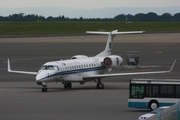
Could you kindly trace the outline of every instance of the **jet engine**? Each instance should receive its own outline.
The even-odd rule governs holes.
[[[76,55],[71,58],[72,59],[79,59],[88,58],[88,56],[84,55]]]
[[[115,55],[113,55],[105,57],[103,61],[103,65],[107,67],[117,67],[121,65],[123,61],[123,58],[119,56]]]

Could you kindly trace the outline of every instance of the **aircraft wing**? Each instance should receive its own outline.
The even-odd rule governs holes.
[[[127,73],[121,73],[107,74],[103,74],[91,75],[83,76],[83,78],[84,80],[89,79],[103,78],[110,77],[123,76],[134,75],[138,75],[153,74],[164,73],[168,73],[172,71],[176,62],[176,60],[175,60],[172,65],[170,69],[171,70],[165,71],[159,71],[145,72],[141,72]]]
[[[36,75],[37,73],[38,72],[33,72],[21,71],[17,71],[11,70],[9,58],[8,61],[8,72],[17,73],[25,74]]]

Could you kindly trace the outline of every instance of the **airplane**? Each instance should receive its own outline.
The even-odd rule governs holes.
[[[111,77],[124,76],[133,75],[152,74],[163,73],[167,73],[171,72],[175,64],[176,60],[173,63],[169,71],[160,71],[144,72],[124,73],[119,73],[105,74],[108,70],[113,69],[112,68],[121,66],[123,62],[123,58],[120,56],[116,55],[112,55],[113,43],[113,42],[115,35],[132,34],[137,34],[144,33],[144,31],[136,31],[122,32],[118,32],[118,30],[115,30],[110,32],[90,31],[85,32],[91,34],[101,34],[108,35],[108,37],[106,45],[104,50],[98,54],[93,57],[89,57],[85,55],[76,55],[71,58],[72,59],[65,60],[53,61],[43,64],[39,71],[37,72],[19,71],[11,70],[10,61],[8,58],[7,62],[8,72],[26,74],[35,75],[36,79],[37,85],[42,85],[42,92],[47,92],[48,90],[47,86],[49,82],[62,82],[63,85],[64,83],[64,88],[67,89],[71,89],[72,87],[72,83],[75,82],[79,82],[80,84],[84,84],[89,81],[95,81],[97,84],[97,88],[102,89],[104,88],[104,85],[101,79],[104,78]]]

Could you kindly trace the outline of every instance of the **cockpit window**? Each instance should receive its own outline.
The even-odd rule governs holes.
[[[50,65],[45,65],[41,67],[41,70],[54,70],[54,66]]]

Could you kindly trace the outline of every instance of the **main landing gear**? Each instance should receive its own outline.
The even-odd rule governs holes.
[[[97,88],[100,89],[104,89],[104,85],[101,80],[102,79],[98,79],[97,82]]]
[[[42,91],[43,92],[47,92],[48,90],[47,86],[43,86]]]
[[[64,84],[64,88],[67,89],[71,89],[72,87],[72,83],[70,82],[65,82]]]

